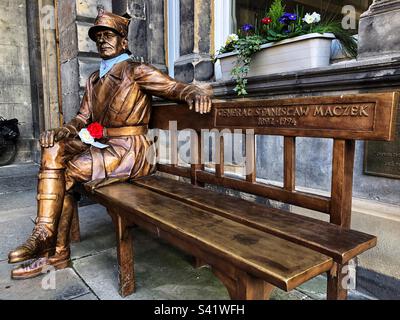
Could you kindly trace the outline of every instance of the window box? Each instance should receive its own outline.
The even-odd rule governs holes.
[[[328,66],[330,63],[332,42],[335,38],[334,34],[328,33],[321,34],[317,33],[314,33],[288,39],[278,42],[265,44],[261,46],[262,50],[255,54],[250,65],[249,77],[294,71]],[[217,56],[220,62],[222,78],[218,79],[223,81],[231,79],[231,71],[235,64],[237,53],[232,52],[223,54]]]

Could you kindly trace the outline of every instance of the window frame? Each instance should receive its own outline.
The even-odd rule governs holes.
[[[167,33],[168,37],[168,57],[167,62],[168,72],[170,77],[174,78],[175,74],[175,63],[180,56],[180,0],[167,0],[167,18],[168,22],[167,25],[168,29]]]

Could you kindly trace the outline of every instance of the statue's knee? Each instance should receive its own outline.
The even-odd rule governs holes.
[[[55,170],[60,169],[60,170],[65,168],[65,160],[64,154],[65,150],[65,146],[63,142],[56,142],[53,147],[47,148],[43,148],[42,146],[42,157],[41,164],[43,169],[51,169]]]

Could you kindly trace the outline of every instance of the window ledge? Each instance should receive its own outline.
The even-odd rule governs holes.
[[[363,60],[348,60],[332,64],[327,67],[311,69],[293,72],[282,73],[248,78],[248,82],[247,89],[249,98],[254,97],[263,97],[285,95],[293,95],[316,94],[324,92],[379,90],[400,88],[400,57],[383,57],[379,59]],[[216,97],[225,98],[233,98],[237,96],[234,90],[235,84],[232,80],[212,83]]]

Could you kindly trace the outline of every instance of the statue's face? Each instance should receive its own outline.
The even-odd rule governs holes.
[[[115,57],[123,53],[127,50],[128,46],[128,42],[126,38],[123,38],[119,35],[111,30],[105,29],[97,32],[95,36],[96,38],[96,43],[98,51],[102,59],[110,59]]]

